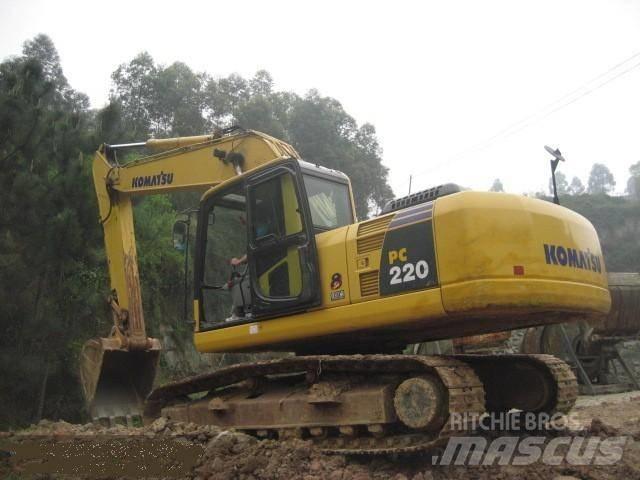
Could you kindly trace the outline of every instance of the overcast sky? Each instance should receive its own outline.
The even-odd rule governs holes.
[[[358,122],[375,124],[396,195],[407,193],[409,175],[414,174],[413,191],[449,181],[486,191],[498,176],[508,192],[529,192],[547,189],[549,171],[545,143],[560,148],[568,161],[559,168],[570,178],[576,174],[586,183],[593,162],[607,163],[617,180],[616,192],[624,192],[630,164],[640,161],[640,67],[640,23],[640,1],[623,0],[378,2],[370,1],[201,1],[70,1],[0,0],[0,58],[20,53],[22,42],[42,32],[51,37],[59,52],[65,74],[73,87],[89,95],[94,108],[106,104],[112,70],[145,49],[161,64],[181,60],[195,70],[222,77],[234,71],[248,77],[261,68],[272,73],[277,87],[302,94],[315,87],[324,95],[336,97]]]

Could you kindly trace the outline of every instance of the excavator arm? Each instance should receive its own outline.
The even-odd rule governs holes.
[[[113,326],[108,337],[89,340],[84,346],[81,359],[81,379],[90,414],[94,418],[124,418],[128,421],[139,414],[141,402],[152,387],[161,347],[157,339],[147,337],[142,305],[133,218],[132,200],[138,196],[184,191],[202,191],[270,162],[285,158],[300,158],[294,148],[279,140],[258,132],[233,128],[210,135],[167,139],[152,139],[142,143],[122,145],[102,145],[96,153],[93,164],[93,176],[104,234],[111,287],[111,294],[108,299],[113,315]],[[155,153],[123,165],[118,163],[118,153],[137,147],[145,147]]]

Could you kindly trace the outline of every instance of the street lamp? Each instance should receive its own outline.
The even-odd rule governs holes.
[[[554,198],[554,203],[559,205],[559,199],[557,194],[557,190],[555,173],[558,163],[565,160],[561,153],[559,149],[553,149],[552,147],[545,145],[544,147],[547,152],[551,154],[554,158],[550,162],[551,169],[553,190]]]

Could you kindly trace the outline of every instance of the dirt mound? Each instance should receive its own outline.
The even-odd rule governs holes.
[[[640,430],[640,402],[626,402],[622,404],[593,406],[598,414],[587,415],[583,409],[580,428],[547,434],[545,444],[561,436],[607,439],[624,435],[629,436],[622,460],[612,465],[571,465],[565,459],[555,466],[541,461],[522,466],[498,465],[497,461],[482,465],[436,465],[428,455],[389,457],[351,457],[321,454],[310,441],[298,440],[278,441],[257,439],[242,433],[224,430],[217,427],[175,422],[162,417],[144,427],[80,425],[45,421],[19,432],[11,432],[0,435],[0,442],[13,442],[14,447],[0,447],[7,452],[22,444],[37,438],[42,444],[40,452],[20,460],[17,455],[0,458],[0,476],[15,474],[28,477],[35,473],[28,468],[34,465],[51,468],[56,463],[33,463],[38,454],[46,460],[61,445],[72,445],[86,464],[88,456],[107,455],[112,445],[108,440],[123,446],[115,460],[101,457],[102,464],[114,466],[117,460],[127,468],[102,470],[98,478],[140,478],[154,476],[203,480],[261,480],[265,479],[310,480],[318,479],[345,480],[389,479],[398,480],[438,480],[461,479],[495,480],[530,479],[550,480],[640,478],[640,446],[633,438]],[[67,478],[96,478],[96,471],[78,469],[49,471]],[[487,432],[483,437],[488,444],[502,435],[515,435],[508,432]],[[146,462],[147,472],[131,470]],[[141,456],[141,448],[151,451]]]
[[[483,465],[435,465],[430,455],[420,455],[389,457],[352,457],[324,455],[317,451],[309,441],[294,440],[285,442],[270,440],[261,441],[249,436],[223,432],[208,443],[203,456],[193,472],[198,480],[284,479],[291,480],[318,480],[322,479],[343,480],[391,479],[396,480],[444,480],[463,479],[496,480],[534,479],[543,480],[569,480],[582,479],[603,480],[623,478],[640,478],[640,449],[632,440],[626,445],[624,458],[614,465],[573,465],[565,459],[555,466],[539,461],[522,466],[500,465],[498,461]],[[556,438],[564,436],[598,436],[602,438],[618,436],[617,430],[596,419],[589,428],[578,432],[562,432],[550,433],[543,446]],[[500,436],[497,432],[491,432],[484,437],[489,442]],[[514,435],[503,431],[501,435]],[[560,448],[558,453],[567,451]]]
[[[115,437],[124,436],[128,437],[143,436],[147,438],[154,438],[159,436],[170,437],[180,441],[187,441],[205,446],[209,441],[223,431],[218,427],[211,425],[198,425],[194,423],[173,422],[164,417],[160,417],[150,424],[142,427],[133,427],[124,425],[104,426],[90,423],[82,425],[72,424],[62,421],[53,422],[44,420],[25,429],[15,432],[4,433],[16,438],[51,437],[92,437],[96,436]]]
[[[215,480],[222,480],[249,477],[260,479],[285,478],[316,478],[320,479],[329,478],[342,478],[341,470],[346,463],[343,457],[328,457],[324,456],[314,449],[310,442],[297,440],[282,442],[267,440],[260,441],[250,436],[223,432],[208,443],[201,464],[194,470],[199,477]]]

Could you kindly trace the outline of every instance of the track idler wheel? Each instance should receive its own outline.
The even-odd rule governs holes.
[[[394,405],[397,417],[403,424],[412,429],[438,431],[446,420],[445,410],[446,396],[444,388],[438,380],[429,376],[421,376],[407,379],[397,387],[394,397]]]

